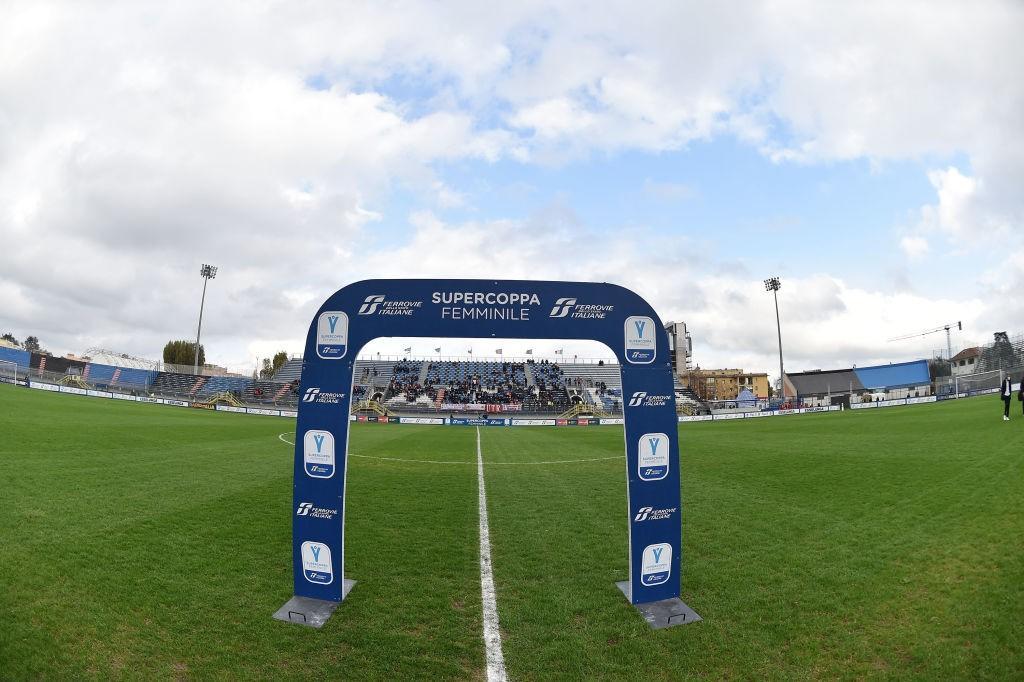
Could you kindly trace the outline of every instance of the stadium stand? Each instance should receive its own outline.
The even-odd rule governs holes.
[[[429,393],[444,388],[443,405],[453,406],[460,405],[488,405],[521,406],[527,395],[527,381],[524,367],[519,363],[488,361],[471,361],[467,362],[444,362],[430,363],[426,373],[425,390]]]
[[[550,403],[554,406],[564,406],[568,402],[560,375],[553,372],[550,377],[542,371],[539,380],[521,363],[498,361],[404,361],[392,362],[386,369],[379,361],[368,365],[357,381],[357,386],[376,392],[380,382],[371,382],[371,372],[376,371],[378,377],[390,377],[384,397],[385,404],[392,409],[448,411],[474,410],[495,412],[522,411],[528,402],[531,406]]]
[[[285,384],[274,384],[277,388],[273,398],[274,402],[279,402],[292,403],[297,402],[300,379],[295,379]]]
[[[677,378],[675,388],[675,392],[677,404],[677,412],[689,415],[702,415],[711,414],[711,410],[708,404],[699,397],[691,388],[681,386]]]
[[[386,387],[390,383],[396,362],[392,361],[368,360],[357,360],[354,370],[354,382],[361,385]]]
[[[896,398],[928,396],[932,394],[931,376],[926,359],[902,363],[836,370],[786,373],[786,396],[795,396],[800,404],[812,405],[831,404],[846,404]]]
[[[246,381],[244,387],[241,392],[241,398],[244,402],[258,404],[271,404],[284,399],[286,395],[282,394],[282,398],[278,398],[278,394],[282,387],[280,383],[264,380],[258,381]],[[290,402],[294,402],[294,396],[293,396]],[[286,390],[289,385],[285,385]]]
[[[21,369],[27,371],[32,367],[32,352],[0,346],[0,360],[14,363]]]
[[[853,371],[865,388],[883,387],[888,390],[930,385],[931,379],[927,361],[920,360],[909,362],[861,368],[855,368]]]
[[[130,368],[120,368],[116,368],[111,379],[111,386],[116,386],[138,390],[147,390],[155,378],[158,373],[154,371]]]
[[[31,355],[30,366],[38,371],[46,371],[58,374],[69,374],[81,376],[84,372],[85,366],[85,362],[50,355],[46,355],[33,352]]]
[[[151,392],[158,395],[165,396],[171,396],[179,398],[186,398],[194,395],[197,382],[197,376],[177,373],[160,372],[156,377],[151,385]]]
[[[564,382],[570,395],[578,395],[588,404],[604,412],[620,412],[622,408],[621,380],[620,369],[617,364],[599,363],[564,363],[559,366],[564,377]]]
[[[287,384],[300,379],[302,370],[303,362],[302,358],[294,358],[285,362],[277,371],[273,377],[273,381],[279,383]]]
[[[540,412],[560,412],[570,407],[570,398],[564,382],[564,376],[562,368],[557,364],[542,360],[541,362],[530,362],[530,370],[534,383],[534,389],[524,404],[524,410]]]
[[[394,411],[431,412],[477,411],[481,412],[560,413],[579,403],[605,414],[621,414],[623,401],[619,365],[609,363],[555,363],[545,360],[529,360],[525,363],[498,360],[443,361],[421,360],[368,360],[356,360],[353,393],[354,402],[374,398]],[[289,360],[270,381],[236,376],[210,376],[83,362],[0,347],[0,359],[16,363],[32,376],[43,377],[55,383],[69,373],[91,386],[117,391],[145,392],[160,396],[185,400],[205,399],[220,393],[229,393],[242,402],[257,405],[295,405],[298,399],[300,377],[278,382],[278,376],[293,376],[296,369],[301,371],[301,359]],[[686,414],[704,414],[708,409],[697,397],[676,385],[676,397]]]
[[[364,381],[359,383],[365,386],[374,386],[373,380],[388,378],[388,385],[384,396],[385,400],[397,405],[403,402],[413,403],[426,395],[425,386],[420,384],[419,379],[422,369],[422,362],[414,362],[400,361],[385,369],[380,368],[378,363],[366,366],[363,370]],[[425,402],[432,402],[432,397],[425,397]]]
[[[1010,371],[1024,364],[1024,335],[1018,334],[1012,337],[1005,332],[996,332],[994,336],[994,341],[981,347],[978,359],[976,372]]]
[[[250,379],[239,377],[233,377],[216,376],[209,377],[205,384],[196,391],[196,395],[208,396],[224,392],[232,393],[240,398],[248,385],[252,383]]]
[[[104,387],[109,385],[112,381],[115,372],[117,368],[112,366],[94,363],[89,363],[85,376],[86,380],[91,384],[98,387]]]

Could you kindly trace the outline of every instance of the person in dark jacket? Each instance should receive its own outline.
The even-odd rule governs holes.
[[[1022,376],[1021,380],[1019,385],[1018,398],[1022,405],[1022,414],[1024,414],[1024,376]]]
[[[1003,421],[1009,421],[1009,413],[1012,394],[1012,383],[1010,377],[1007,375],[1003,381],[1000,390],[1000,396],[1004,403],[1004,410]]]

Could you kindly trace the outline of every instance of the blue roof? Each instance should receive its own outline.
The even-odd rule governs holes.
[[[9,362],[13,362],[24,368],[29,368],[31,355],[29,352],[22,350],[5,347],[0,347],[0,360]]]
[[[919,360],[909,362],[852,369],[865,389],[884,388],[896,388],[909,386],[929,384],[931,379],[927,360]]]

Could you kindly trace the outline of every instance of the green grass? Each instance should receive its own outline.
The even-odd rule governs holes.
[[[1024,664],[1024,418],[1003,424],[996,399],[981,398],[952,403],[836,414],[681,425],[684,514],[683,598],[705,618],[703,623],[652,632],[613,584],[627,575],[623,460],[550,465],[529,462],[619,456],[622,451],[621,427],[482,429],[494,567],[506,663],[513,679],[846,678],[1022,678]],[[352,457],[347,488],[346,574],[359,584],[320,632],[278,622],[269,617],[291,594],[291,448],[277,439],[294,421],[82,398],[0,386],[0,678],[133,678],[480,679],[484,674],[478,555],[475,429],[354,424],[350,447],[355,454],[462,462],[436,465]]]

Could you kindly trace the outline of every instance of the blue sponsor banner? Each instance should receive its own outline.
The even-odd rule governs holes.
[[[635,293],[616,285],[573,282],[469,280],[366,280],[344,287],[325,301],[312,320],[307,337],[296,428],[294,476],[293,557],[295,595],[337,601],[342,599],[344,568],[344,500],[354,360],[367,342],[379,337],[421,337],[597,340],[614,350],[622,373],[626,451],[631,601],[638,604],[680,595],[681,513],[677,419],[667,335],[654,309]],[[514,420],[453,417],[449,423],[468,426],[508,426]],[[578,418],[574,425],[599,424],[599,419]]]
[[[681,557],[681,510],[678,447],[678,425],[675,408],[673,376],[664,367],[655,365],[632,367],[624,365],[622,370],[630,523],[630,566],[631,598],[634,603],[644,603],[679,596]]]

